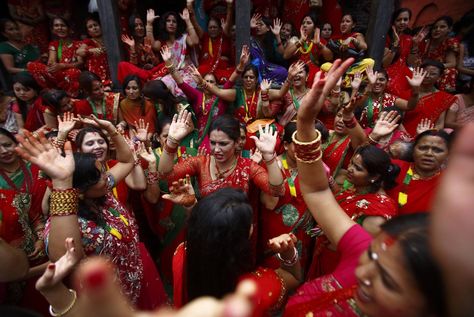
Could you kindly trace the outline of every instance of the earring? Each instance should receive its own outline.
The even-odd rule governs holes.
[[[374,179],[370,180],[370,184],[371,182],[372,184],[376,182],[375,181],[377,180]]]

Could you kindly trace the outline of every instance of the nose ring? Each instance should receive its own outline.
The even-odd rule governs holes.
[[[367,279],[364,279],[363,281],[362,279],[362,283],[366,286],[368,286],[368,287],[372,285],[371,281]]]

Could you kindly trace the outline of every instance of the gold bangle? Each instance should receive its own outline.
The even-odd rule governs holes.
[[[316,135],[315,139],[311,141],[308,142],[298,141],[296,138],[297,131],[294,132],[292,136],[292,139],[295,144],[298,145],[304,146],[313,145],[319,142],[320,142],[321,136],[321,134],[319,130],[315,129]]]
[[[79,202],[79,190],[74,188],[64,190],[57,190],[53,189],[50,196],[50,216],[66,216],[73,215],[77,214]]]
[[[50,304],[49,308],[49,312],[52,317],[62,316],[66,314],[72,309],[75,304],[77,300],[77,292],[73,289],[69,289],[69,291],[72,295],[73,293],[73,300],[69,306],[63,311],[59,313],[55,312]]]

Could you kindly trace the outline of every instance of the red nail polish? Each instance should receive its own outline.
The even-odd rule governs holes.
[[[48,269],[52,270],[55,269],[55,263],[51,263],[48,265]]]
[[[84,282],[86,287],[91,289],[95,289],[99,288],[105,284],[106,280],[106,272],[103,270],[96,270],[88,273],[86,277]]]

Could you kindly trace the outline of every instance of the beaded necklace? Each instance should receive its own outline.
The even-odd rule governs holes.
[[[248,102],[247,95],[245,89],[243,89],[244,96],[245,102],[244,101],[245,115],[245,122],[249,121],[251,118],[250,109],[251,107],[254,103],[254,101],[256,93],[255,91],[253,92],[252,97],[250,104]]]
[[[308,45],[305,41],[303,44],[299,49],[300,52],[305,55],[311,52],[311,51],[313,47],[313,42],[311,41],[312,42]]]
[[[429,177],[425,178],[423,178],[419,175],[413,172],[413,170],[411,166],[410,166],[404,178],[403,183],[403,189],[399,192],[398,199],[398,203],[400,207],[402,207],[407,204],[408,200],[408,195],[406,192],[408,187],[412,180],[418,180],[422,179],[427,180],[439,175],[440,171]]]

